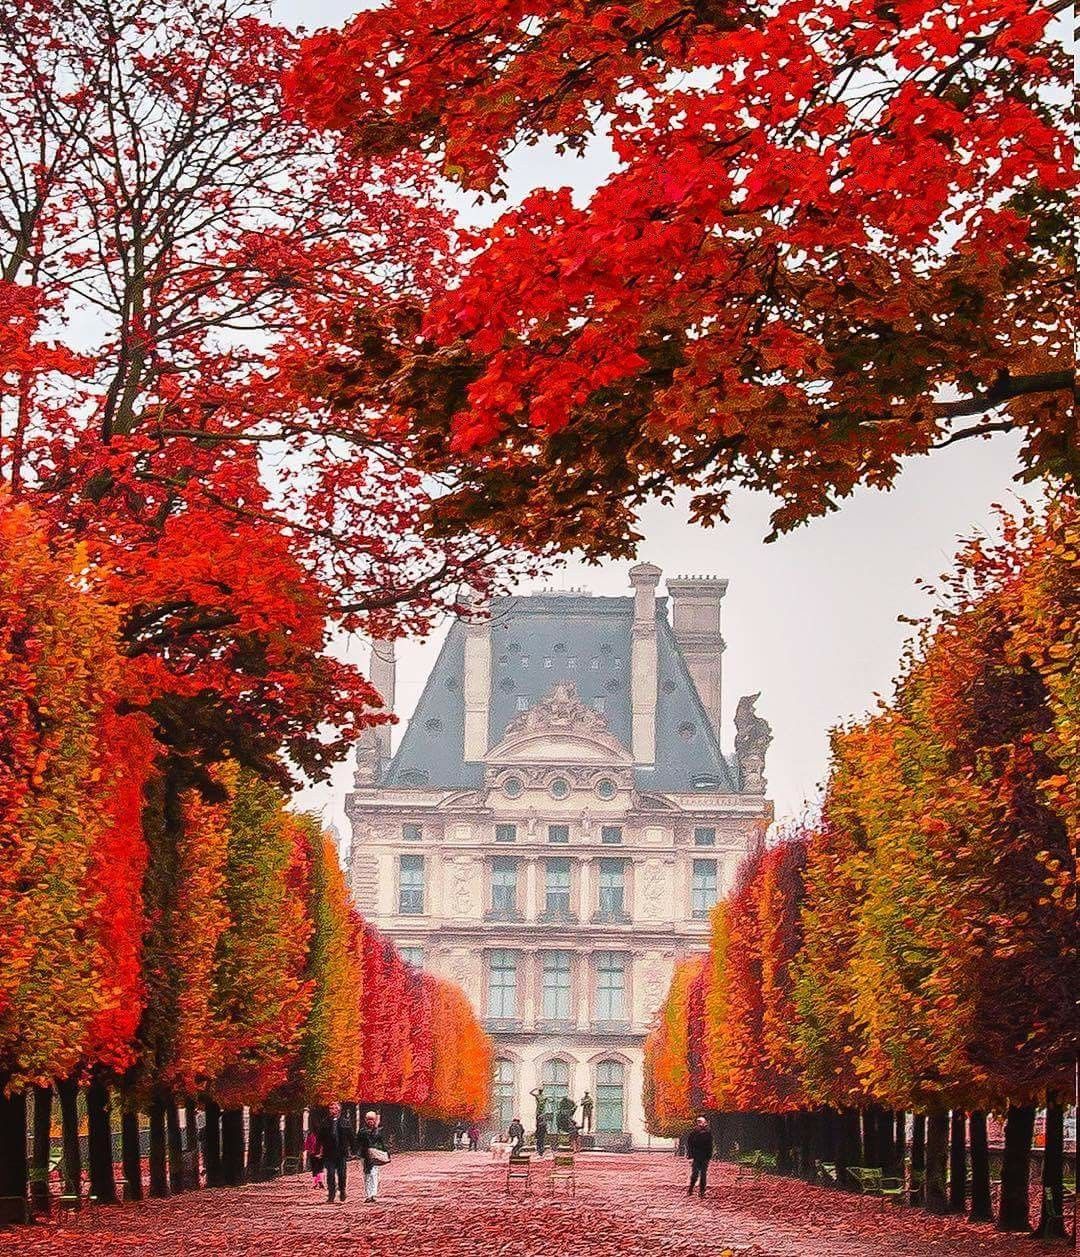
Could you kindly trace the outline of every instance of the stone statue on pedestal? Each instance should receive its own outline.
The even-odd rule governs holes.
[[[770,724],[755,713],[755,704],[760,694],[740,698],[735,715],[736,734],[735,749],[739,769],[741,791],[750,794],[764,794],[766,787],[764,772],[766,752],[772,740],[772,732]]]

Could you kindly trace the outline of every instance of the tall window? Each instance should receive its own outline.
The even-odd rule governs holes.
[[[549,825],[548,830],[548,839],[549,843],[558,844],[567,844],[569,841],[569,826],[560,824],[558,825]]]
[[[404,841],[414,842],[418,842],[422,841],[422,826],[417,823],[406,823],[402,825],[402,836]]]
[[[597,989],[596,1012],[596,1020],[617,1022],[625,1020],[625,954],[620,952],[598,952],[595,957]]]
[[[424,910],[424,859],[423,855],[404,854],[399,857],[399,913],[404,914],[422,914]]]
[[[493,949],[489,956],[488,991],[488,1017],[499,1020],[513,1020],[517,1014],[517,953],[509,949]]]
[[[717,860],[695,859],[692,864],[691,907],[693,918],[705,918],[717,901],[718,894],[717,871]]]
[[[543,953],[542,1015],[544,1019],[565,1021],[571,1019],[571,954],[566,951],[550,951]]]
[[[515,1115],[514,1070],[513,1062],[504,1058],[494,1060],[492,1086],[492,1115],[500,1133],[505,1134]]]
[[[606,845],[621,845],[623,837],[623,831],[621,826],[613,825],[606,825],[601,827],[601,842]]]
[[[401,946],[398,949],[402,959],[409,965],[414,968],[419,969],[423,967],[423,948],[420,946]]]
[[[516,841],[517,827],[515,824],[497,824],[495,828],[495,841],[499,843],[512,843]]]
[[[517,861],[515,857],[497,856],[492,859],[492,912],[513,916],[517,908]]]
[[[624,1128],[624,1065],[618,1061],[602,1061],[597,1065],[596,1082],[596,1128],[598,1132],[622,1132]]]
[[[569,915],[571,900],[571,869],[569,857],[553,857],[545,860],[545,912],[550,916],[558,917]]]
[[[565,1061],[554,1059],[546,1062],[542,1068],[541,1081],[544,1089],[549,1121],[557,1115],[559,1101],[569,1095],[570,1066]]]
[[[601,917],[610,919],[623,916],[625,912],[625,860],[608,858],[599,860],[598,906]]]
[[[716,830],[712,827],[696,827],[694,831],[694,842],[696,846],[715,846],[716,842]]]

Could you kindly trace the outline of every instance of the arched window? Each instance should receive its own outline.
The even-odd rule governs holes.
[[[599,1062],[596,1072],[596,1128],[598,1132],[622,1132],[624,1128],[624,1065],[615,1059]]]
[[[541,1079],[545,1094],[549,1119],[557,1114],[559,1101],[569,1095],[570,1068],[567,1062],[557,1059],[552,1059],[544,1063]]]
[[[500,1132],[505,1133],[515,1115],[514,1065],[512,1061],[504,1058],[497,1058],[494,1062],[492,1088],[492,1115]]]

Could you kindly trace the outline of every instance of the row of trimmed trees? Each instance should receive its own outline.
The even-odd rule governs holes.
[[[123,1176],[133,1197],[144,1191],[138,1114],[149,1116],[148,1191],[159,1196],[193,1178],[182,1138],[181,1108],[190,1134],[204,1111],[206,1173],[210,1182],[239,1182],[247,1166],[280,1159],[279,1139],[298,1140],[297,1116],[334,1098],[400,1106],[441,1121],[484,1114],[488,1098],[491,1048],[460,990],[414,969],[352,908],[334,846],[314,818],[289,811],[283,785],[223,754],[216,761],[163,746],[155,736],[155,713],[142,712],[117,644],[117,611],[97,593],[79,548],[52,544],[24,506],[0,505],[0,1197],[24,1198],[32,1178],[37,1204],[47,1206],[52,1117],[60,1108],[65,1186],[75,1191],[83,1175],[77,1102],[84,1090],[90,1187],[99,1200],[116,1199],[112,1113],[119,1109]],[[27,1097],[33,1093],[33,1141],[28,1165]],[[220,697],[194,694],[188,700],[213,705]]]
[[[681,963],[648,1043],[645,1098],[652,1130],[677,1135],[696,1111],[715,1113],[722,1144],[771,1148],[781,1170],[813,1173],[820,1162],[835,1164],[841,1185],[851,1185],[848,1167],[867,1166],[902,1175],[909,1158],[913,1199],[938,1212],[966,1210],[978,1221],[993,1216],[986,1114],[1006,1115],[997,1224],[1007,1230],[1028,1230],[1030,1153],[1037,1106],[1047,1108],[1040,1235],[1062,1235],[1063,1116],[1074,1097],[1080,969],[1076,877],[1080,782],[1080,513],[1073,499],[1055,503],[1044,520],[1009,525],[1002,544],[972,543],[946,584],[941,610],[913,644],[892,698],[865,722],[833,734],[831,766],[821,817],[746,860],[731,892],[714,910],[709,954]]]

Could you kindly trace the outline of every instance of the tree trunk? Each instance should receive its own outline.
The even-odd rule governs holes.
[[[892,1143],[892,1160],[888,1170],[891,1176],[903,1179],[905,1172],[907,1151],[906,1142],[906,1112],[900,1111],[893,1114],[894,1129]]]
[[[949,1133],[949,1114],[945,1111],[930,1113],[927,1117],[925,1156],[925,1178],[924,1205],[931,1213],[944,1214],[949,1209],[946,1188]]]
[[[169,1192],[166,1168],[166,1121],[165,1102],[156,1095],[149,1105],[149,1194],[152,1198],[168,1196]]]
[[[208,1099],[205,1104],[204,1147],[204,1155],[207,1186],[214,1187],[223,1185],[221,1138],[221,1110],[217,1103]]]
[[[263,1167],[264,1149],[263,1142],[264,1120],[263,1114],[249,1111],[248,1132],[247,1175],[248,1181],[259,1181],[263,1176]]]
[[[187,1186],[191,1189],[198,1189],[200,1185],[200,1154],[198,1120],[198,1106],[194,1100],[188,1100],[185,1105],[185,1132],[184,1149],[187,1161]]]
[[[266,1172],[269,1177],[275,1177],[281,1172],[282,1156],[282,1143],[281,1116],[277,1113],[264,1115],[264,1163]]]
[[[869,1167],[880,1168],[878,1150],[877,1125],[877,1112],[875,1106],[869,1106],[861,1111],[861,1126],[863,1157],[862,1164]]]
[[[76,1195],[81,1195],[82,1178],[82,1164],[78,1125],[78,1084],[73,1078],[67,1078],[56,1085],[62,1122],[63,1176],[66,1192]]]
[[[967,1159],[966,1136],[966,1113],[962,1110],[953,1110],[951,1114],[949,1168],[949,1211],[959,1213],[964,1213],[967,1197]]]
[[[838,1119],[836,1158],[837,1179],[840,1186],[846,1190],[850,1190],[852,1185],[849,1173],[850,1168],[859,1164],[861,1155],[860,1138],[861,1128],[859,1111],[851,1108],[845,1108],[840,1111]]]
[[[971,1191],[969,1220],[973,1222],[986,1222],[992,1220],[991,1180],[986,1115],[982,1112],[971,1112],[969,1116],[969,1142],[971,1162]]]
[[[33,1088],[34,1102],[33,1129],[33,1163],[34,1178],[31,1187],[31,1205],[34,1212],[46,1214],[51,1210],[49,1171],[51,1152],[51,1124],[53,1092],[51,1087],[38,1087]]]
[[[1030,1158],[1035,1119],[1035,1108],[1031,1106],[1010,1106],[1007,1112],[1003,1153],[998,1228],[1004,1231],[1026,1231],[1030,1229],[1030,1211],[1029,1192]]]
[[[225,1109],[221,1115],[221,1156],[222,1176],[225,1184],[229,1186],[240,1186],[244,1180],[244,1140],[243,1111],[239,1109]]]
[[[174,1100],[170,1099],[166,1104],[165,1110],[167,1129],[168,1165],[170,1189],[173,1194],[183,1192],[185,1188],[184,1159],[178,1107]]]
[[[1064,1108],[1059,1104],[1048,1104],[1046,1114],[1046,1127],[1042,1182],[1043,1192],[1040,1222],[1036,1235],[1043,1239],[1057,1239],[1066,1237],[1063,1184],[1064,1170]]]
[[[777,1169],[780,1174],[791,1175],[793,1171],[793,1162],[790,1115],[785,1113],[775,1115],[777,1152]],[[403,1138],[405,1136],[403,1120]]]
[[[116,1203],[116,1192],[109,1090],[98,1071],[94,1071],[86,1093],[88,1137],[88,1163],[91,1194],[101,1203]]]
[[[127,1196],[129,1200],[140,1202],[143,1198],[142,1161],[138,1110],[125,1105],[121,1115],[121,1143],[123,1171],[127,1186]]]
[[[911,1181],[914,1187],[909,1193],[909,1202],[915,1204],[923,1203],[925,1196],[925,1174],[926,1118],[924,1113],[914,1113],[912,1119],[911,1166]]]
[[[0,1197],[11,1197],[11,1201],[0,1200],[0,1226],[10,1222],[23,1222],[25,1218],[24,1208],[15,1201],[25,1201],[27,1197],[29,1173],[27,1157],[27,1120],[25,1092],[20,1090],[7,1095],[0,1081]]]
[[[285,1115],[284,1130],[284,1158],[301,1159],[303,1155],[304,1138],[303,1113],[290,1113]]]

